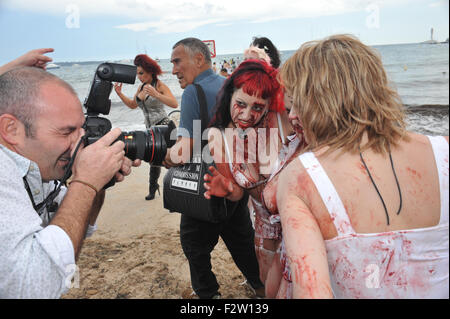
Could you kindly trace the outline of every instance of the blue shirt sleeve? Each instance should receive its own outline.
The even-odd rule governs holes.
[[[185,89],[182,95],[181,102],[181,106],[180,123],[179,128],[182,129],[177,131],[177,136],[192,138],[193,136],[193,121],[200,119],[199,103],[196,95],[196,91],[194,85],[188,85]]]

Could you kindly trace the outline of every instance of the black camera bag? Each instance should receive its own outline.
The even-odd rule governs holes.
[[[208,170],[208,166],[215,166],[214,162],[210,163],[206,163],[200,154],[194,154],[191,162],[180,166],[170,168],[164,176],[163,189],[163,199],[164,207],[171,212],[177,212],[188,215],[190,217],[213,223],[218,223],[226,219],[237,206],[239,202],[232,202],[223,198],[212,196],[210,200],[206,199],[204,195],[205,190],[204,185],[204,176]],[[208,121],[208,114],[206,100],[203,90],[199,84],[193,84],[195,85],[200,106],[201,122],[201,133],[207,127]],[[201,141],[202,149],[207,145],[207,141]]]

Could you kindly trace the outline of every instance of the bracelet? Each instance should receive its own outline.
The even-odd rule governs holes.
[[[91,184],[80,180],[73,180],[69,182],[69,186],[72,183],[77,182],[85,185],[89,187],[93,190],[94,190],[97,196],[98,192],[96,188]]]

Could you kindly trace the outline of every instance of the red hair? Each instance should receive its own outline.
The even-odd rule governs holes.
[[[279,71],[263,61],[257,60],[246,60],[240,64],[230,76],[226,79],[218,96],[215,109],[215,114],[209,126],[222,128],[226,128],[228,124],[232,121],[230,113],[230,105],[232,96],[234,91],[241,88],[247,94],[265,99],[270,99],[269,110],[280,113],[284,111],[284,106],[283,91],[277,76]]]
[[[144,54],[140,54],[135,57],[134,61],[134,65],[142,67],[145,71],[157,76],[163,73],[160,67],[157,62],[149,57],[148,55]]]
[[[265,99],[270,99],[269,110],[277,112],[285,111],[284,106],[283,94],[280,83],[277,79],[278,70],[272,67],[264,61],[258,60],[246,60],[240,64],[240,66],[234,71],[232,75],[234,87],[237,89],[242,88],[244,92],[252,96],[256,96]]]

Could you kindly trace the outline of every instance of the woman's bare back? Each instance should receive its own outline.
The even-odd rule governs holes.
[[[381,155],[369,150],[362,153],[363,158],[378,190],[385,203],[389,218],[388,226],[386,213],[381,200],[358,153],[354,154],[345,153],[339,156],[337,151],[324,157],[324,150],[314,153],[332,182],[349,216],[350,222],[356,233],[376,233],[399,230],[430,227],[438,224],[440,217],[440,199],[439,180],[435,161],[431,145],[426,136],[415,134],[409,134],[410,140],[401,142],[399,146],[391,148],[392,158],[401,193],[401,200],[395,177],[388,155]],[[329,213],[318,193],[310,191],[312,181],[298,160],[287,168],[297,175],[298,183],[287,186],[294,189],[285,191],[294,191],[306,202],[318,223],[324,239],[330,239],[337,236],[337,232]],[[400,213],[396,215],[401,205]]]

